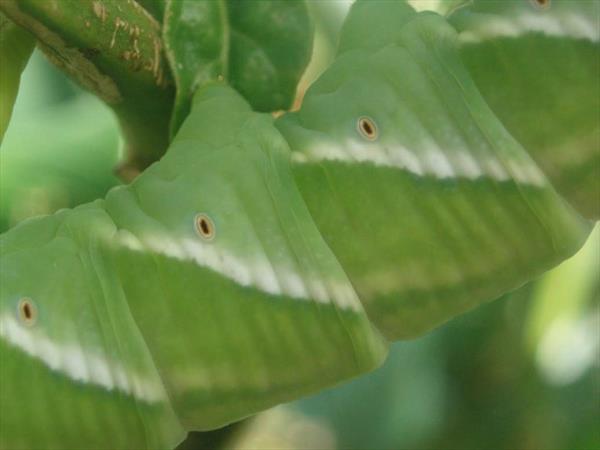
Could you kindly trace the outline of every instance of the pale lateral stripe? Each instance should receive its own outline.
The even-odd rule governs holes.
[[[292,292],[296,294],[294,297],[303,298],[308,298],[309,296],[308,292],[304,283],[300,275],[296,273],[290,271],[286,271],[279,274],[280,279],[281,279],[283,284]]]
[[[425,150],[424,154],[425,154],[424,158],[427,163],[429,168],[429,172],[435,174],[440,178],[455,178],[460,174],[455,174],[455,173],[446,156],[443,151],[433,146]]]
[[[34,358],[40,361],[50,369],[80,383],[93,385],[111,391],[116,390],[135,397],[149,403],[155,403],[166,399],[165,393],[159,380],[152,379],[126,368],[120,363],[108,360],[106,356],[93,351],[83,350],[78,343],[60,343],[53,340],[35,327],[27,327],[19,323],[17,319],[8,314],[1,314],[0,319],[0,338]]]
[[[321,303],[328,303],[333,301],[339,306],[345,308],[360,309],[360,302],[355,294],[351,300],[348,296],[330,298],[321,278],[304,275],[304,277],[294,271],[278,266],[276,275],[271,264],[263,258],[256,258],[252,261],[245,261],[228,252],[214,244],[204,244],[191,239],[182,239],[180,243],[188,257],[201,266],[208,267],[245,286],[252,286],[264,292],[274,295],[284,295],[300,299],[313,299]],[[278,275],[284,280],[292,280],[292,283],[281,285],[278,280]],[[348,283],[332,280],[329,284],[335,285]],[[220,259],[221,264],[216,263]]]
[[[487,158],[484,163],[487,169],[487,173],[494,179],[498,181],[506,181],[510,179],[510,176],[502,166],[498,160],[491,158]]]
[[[242,286],[255,288],[268,294],[288,296],[296,299],[309,300],[313,299],[321,303],[334,303],[341,308],[361,311],[362,307],[359,299],[347,280],[324,279],[314,276],[303,275],[280,266],[277,267],[277,275],[269,262],[257,258],[251,259],[242,259],[219,247],[215,242],[205,243],[188,238],[174,238],[162,235],[143,235],[140,242],[131,235],[118,234],[117,239],[119,244],[131,250],[141,252],[149,250],[154,251],[168,257],[183,261],[191,261],[199,266],[208,268],[220,274]],[[328,295],[328,287],[334,295]]]
[[[283,292],[285,288],[281,286],[277,278],[274,270],[267,260],[263,260],[256,264],[252,271],[253,275],[254,285],[258,286],[259,290],[264,290],[271,289],[276,292]],[[289,288],[292,293],[294,288]]]
[[[464,174],[464,176],[470,179],[476,179],[485,175],[483,171],[471,154],[463,150],[459,150],[454,153],[459,166]]]
[[[547,36],[564,38],[581,39],[596,43],[600,41],[600,29],[596,26],[592,18],[588,18],[572,13],[561,16],[542,13],[524,12],[513,17],[495,16],[487,16],[475,27],[461,32],[459,36],[460,41],[466,43],[476,43],[501,37],[512,38],[517,38],[523,35],[533,33],[541,33]]]
[[[479,162],[468,152],[464,150],[448,150],[448,155],[452,156],[455,162],[453,166],[445,152],[433,145],[423,151],[423,157],[421,161],[417,156],[417,152],[412,151],[401,145],[391,147],[381,143],[377,145],[351,140],[344,145],[331,142],[313,145],[303,152],[292,152],[292,161],[298,164],[304,164],[322,161],[336,161],[352,163],[370,163],[376,166],[397,168],[402,169],[419,176],[429,175],[439,179],[464,178],[473,180],[488,177],[498,181],[508,181],[511,177],[521,184],[537,186],[544,186],[546,182],[544,175],[536,165],[530,159],[507,156],[506,170],[497,158],[486,156],[481,158]]]
[[[535,185],[543,185],[544,181],[544,176],[540,169],[539,169],[533,164],[531,164],[525,161],[521,162],[514,160],[510,160],[508,163],[510,170],[511,168],[512,174],[514,179],[519,182],[525,184],[529,183]]]
[[[405,168],[409,171],[415,174],[422,176],[425,172],[423,168],[421,163],[414,153],[403,147],[396,147],[394,150],[389,152],[392,156],[390,161],[394,166]]]

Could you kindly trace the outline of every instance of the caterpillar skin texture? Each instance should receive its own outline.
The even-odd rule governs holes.
[[[357,1],[344,26],[337,59],[307,93],[301,110],[277,120],[254,112],[233,89],[214,83],[195,93],[191,111],[165,157],[127,186],[113,189],[103,200],[21,224],[0,237],[0,430],[0,448],[172,448],[191,430],[215,428],[274,405],[324,388],[377,367],[386,356],[388,340],[418,335],[463,311],[515,288],[573,253],[590,229],[557,195],[537,167],[489,110],[457,57],[456,33],[437,15],[416,13],[402,2]]]
[[[277,125],[292,148],[294,176],[318,228],[350,278],[374,323],[391,340],[415,337],[486,300],[494,299],[530,280],[575,252],[589,233],[589,226],[562,201],[524,149],[512,138],[485,103],[457,55],[457,34],[440,15],[416,12],[403,2],[377,2],[356,1],[342,30],[338,54],[333,64],[307,91],[300,111],[279,118]]]
[[[586,218],[597,221],[600,217],[600,121],[597,114],[600,109],[600,27],[600,2],[585,0],[538,0],[504,1],[475,0],[454,13],[448,20],[459,31],[460,55],[485,99],[511,134],[525,147],[559,192]]]
[[[302,396],[379,366],[388,349],[368,320],[352,287],[318,232],[294,184],[288,165],[289,148],[272,124],[271,116],[254,113],[234,90],[217,84],[197,92],[191,114],[165,157],[127,187],[114,188],[104,200],[42,218],[27,221],[0,237],[1,334],[1,448],[171,448],[185,437],[184,430],[213,429],[270,406]]]

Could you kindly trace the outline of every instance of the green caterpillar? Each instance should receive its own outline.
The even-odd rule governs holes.
[[[458,35],[438,14],[416,13],[403,2],[356,2],[343,28],[336,61],[307,92],[300,111],[280,118],[277,124],[293,150],[294,176],[316,224],[351,280],[375,325],[391,340],[418,335],[485,300],[493,299],[515,288],[573,254],[590,228],[556,194],[542,173],[485,104],[457,55]]]
[[[170,448],[183,438],[183,430],[213,428],[376,367],[386,354],[386,345],[371,326],[352,287],[312,221],[288,170],[288,146],[273,126],[270,116],[256,114],[230,87],[208,86],[196,94],[192,112],[166,156],[127,187],[112,189],[106,199],[39,219],[27,221],[1,237],[2,355],[2,448],[103,448],[109,435],[111,448]]]
[[[255,112],[230,86],[209,82],[196,92],[190,112],[166,155],[128,186],[114,188],[105,199],[45,217],[29,220],[0,236],[0,431],[0,448],[173,448],[189,430],[211,429],[376,368],[387,355],[387,340],[416,335],[477,304],[518,286],[576,251],[590,228],[560,200],[539,170],[482,101],[456,55],[456,33],[436,14],[417,14],[403,3],[358,1],[345,23],[337,59],[308,92],[300,111],[277,120]]]
[[[600,219],[600,121],[597,114],[600,109],[600,62],[598,56],[600,49],[600,2],[585,0],[533,0],[505,1],[475,0],[450,16],[449,21],[459,30],[460,53],[470,73],[485,99],[513,136],[521,142],[558,191],[586,217],[593,220]]]

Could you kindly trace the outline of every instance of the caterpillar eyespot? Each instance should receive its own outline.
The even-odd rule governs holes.
[[[548,184],[536,165],[486,104],[458,54],[462,46],[442,16],[422,15],[400,2],[356,1],[340,39],[340,53],[307,93],[301,107],[274,120],[254,110],[239,91],[225,84],[207,82],[197,89],[182,124],[165,156],[131,184],[111,190],[104,199],[12,228],[0,237],[0,308],[11,316],[0,315],[0,376],[3,384],[0,417],[10,419],[11,427],[3,427],[0,447],[46,449],[55,444],[79,449],[96,445],[144,449],[175,448],[188,431],[216,429],[261,410],[371,371],[384,362],[389,341],[418,337],[454,316],[514,289],[575,252],[584,240],[587,227]],[[46,403],[73,414],[38,414],[35,420],[18,420]],[[522,0],[516,14],[544,15]],[[20,386],[35,385],[35,395],[24,395]],[[88,420],[107,426],[85,426]],[[367,84],[369,92],[355,92]]]
[[[198,235],[203,239],[207,241],[210,241],[214,239],[216,232],[216,230],[213,222],[209,216],[203,213],[198,213],[195,218],[195,228]]]
[[[36,323],[37,319],[37,309],[33,301],[29,298],[23,298],[19,300],[17,309],[19,318],[22,323],[27,326],[32,326]]]
[[[371,141],[377,140],[378,135],[378,131],[377,126],[371,118],[363,116],[359,118],[357,124],[357,128],[360,134],[365,138]]]
[[[529,0],[532,5],[536,8],[541,9],[548,9],[551,5],[551,0]]]

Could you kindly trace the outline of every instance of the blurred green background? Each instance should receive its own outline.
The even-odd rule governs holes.
[[[587,244],[577,255],[540,279],[513,293],[454,320],[421,339],[393,344],[387,364],[376,372],[307,399],[280,406],[241,423],[210,433],[193,433],[180,449],[444,449],[529,449],[533,450],[600,449],[600,230],[597,226]],[[28,217],[49,213],[98,198],[120,182],[113,174],[122,144],[114,116],[99,100],[75,87],[36,51],[25,71],[14,114],[0,150],[0,232]],[[344,1],[329,9],[318,10],[314,58],[299,89],[301,93],[333,56],[334,39],[341,20],[338,8],[344,8]]]

